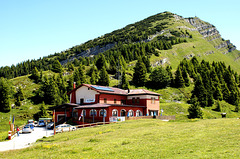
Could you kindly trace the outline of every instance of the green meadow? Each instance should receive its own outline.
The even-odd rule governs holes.
[[[192,158],[240,158],[240,151],[239,132],[240,120],[236,118],[232,119],[218,119],[196,120],[190,120],[183,122],[172,121],[168,122],[155,119],[148,119],[122,122],[90,128],[85,128],[72,132],[68,132],[60,134],[47,138],[39,139],[37,143],[31,147],[25,149],[12,151],[0,152],[0,158]]]

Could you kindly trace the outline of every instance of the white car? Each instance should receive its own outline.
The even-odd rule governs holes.
[[[31,129],[30,125],[25,125],[22,129],[22,133],[31,133],[32,131],[32,127]]]
[[[55,127],[55,129],[56,133],[69,131],[73,131],[76,130],[76,127],[68,124],[61,124]]]

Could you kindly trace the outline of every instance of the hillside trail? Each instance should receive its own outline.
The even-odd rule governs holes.
[[[35,127],[33,132],[31,133],[27,133],[21,134],[20,132],[20,135],[15,137],[11,140],[6,141],[2,142],[0,142],[0,151],[4,151],[11,150],[20,149],[28,147],[32,145],[39,139],[43,138],[44,136],[48,137],[54,135],[53,130],[48,130],[44,127]]]

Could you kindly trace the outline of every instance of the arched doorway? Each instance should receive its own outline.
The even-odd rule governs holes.
[[[121,112],[121,116],[126,116],[126,110],[122,109]]]

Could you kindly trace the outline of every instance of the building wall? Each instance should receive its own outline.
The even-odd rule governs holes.
[[[146,109],[146,114],[144,114],[144,115],[148,115],[147,114],[150,115],[149,112],[149,110],[154,110],[158,111],[158,114],[155,115],[159,115],[159,96],[149,95],[136,95],[134,96],[129,96],[127,97],[128,101],[127,99],[127,104],[132,105],[137,105],[144,106],[148,107]],[[139,103],[137,103],[137,99],[139,96]],[[133,104],[133,98],[135,98],[135,102]],[[153,104],[152,99],[153,98],[155,99]]]
[[[154,110],[158,111],[158,114],[155,115],[159,116],[159,106],[160,108],[159,103],[159,98],[160,97],[156,96],[155,97],[154,104],[152,100],[153,99],[147,99],[147,110],[146,110],[148,114],[149,115],[150,115],[149,112],[149,110]]]
[[[127,97],[125,96],[118,95],[104,94],[100,94],[99,99],[99,103],[104,103],[104,99],[107,99],[107,104],[121,104],[121,100],[122,100],[126,101]],[[116,103],[114,103],[114,99],[116,99]]]
[[[135,113],[132,115],[136,116],[136,112],[139,111],[141,111],[142,115],[146,115],[143,113],[145,112],[145,108],[136,107],[132,107],[116,106],[111,106],[107,108],[104,108],[107,112],[105,119],[105,122],[109,122],[110,117],[112,117],[112,112],[115,108],[118,112],[117,116],[120,117],[121,115],[121,110],[125,110],[125,115],[126,117],[128,115],[128,111],[131,110]],[[93,109],[84,109],[86,112],[86,116],[84,118],[84,123],[91,123],[93,120],[93,116],[90,116],[90,111]],[[100,116],[100,110],[102,110],[102,108],[92,108],[95,109],[97,111],[97,115],[95,116],[94,117],[94,122],[103,122],[103,116]],[[77,124],[83,124],[83,119],[82,117],[80,121],[79,120],[73,121]],[[83,109],[78,109],[78,120],[81,115]]]
[[[99,94],[99,93],[94,90],[91,89],[85,86],[84,86],[80,87],[80,88],[76,90],[76,104],[80,104],[80,99],[83,99],[84,100],[82,104],[92,103],[96,103],[98,102],[96,98],[96,95]],[[70,98],[71,100],[71,96],[70,94]]]

